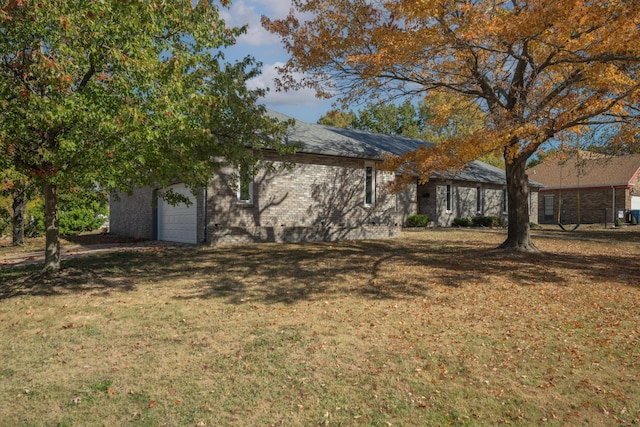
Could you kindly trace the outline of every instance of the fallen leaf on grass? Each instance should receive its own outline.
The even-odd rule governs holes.
[[[148,406],[148,408],[153,408],[155,406],[156,402],[155,400],[154,400],[150,402]]]

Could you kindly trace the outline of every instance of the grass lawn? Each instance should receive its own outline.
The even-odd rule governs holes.
[[[69,260],[59,274],[42,278],[35,267],[0,270],[0,424],[12,426],[166,425],[170,426],[265,425],[417,425],[640,425],[640,244],[627,236],[624,242],[566,240],[566,235],[534,238],[544,253],[533,256],[511,255],[491,250],[505,238],[501,234],[462,230],[406,231],[401,238],[391,240],[304,244],[269,244],[168,249],[152,252],[121,253]]]

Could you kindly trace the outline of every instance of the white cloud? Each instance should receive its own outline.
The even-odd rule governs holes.
[[[287,105],[291,106],[296,105],[300,106],[305,105],[317,104],[318,100],[315,95],[315,91],[307,88],[294,91],[277,91],[275,81],[279,76],[277,69],[285,64],[281,62],[274,63],[263,66],[261,75],[247,82],[247,87],[252,88],[270,89],[265,98],[265,102],[274,105]],[[299,76],[293,76],[299,78]]]
[[[238,39],[238,44],[247,44],[251,46],[263,46],[267,45],[280,44],[279,37],[265,30],[261,24],[261,18],[263,15],[272,19],[283,18],[288,14],[291,6],[290,0],[278,0],[274,1],[258,0],[241,0],[236,2],[232,2],[230,9],[222,9],[219,14],[228,26],[237,27],[247,25],[247,33],[242,36]]]
[[[286,16],[289,12],[292,6],[291,0],[253,0],[252,2],[261,6],[261,9],[265,10],[265,14],[276,17],[281,18]]]
[[[307,89],[297,91],[281,92],[276,91],[274,79],[279,77],[275,67],[282,66],[289,56],[282,45],[279,36],[274,35],[263,29],[260,21],[262,14],[274,20],[288,16],[291,6],[291,0],[233,0],[229,9],[220,8],[220,16],[230,28],[248,24],[247,34],[240,37],[235,45],[227,49],[226,56],[232,62],[248,55],[263,63],[262,74],[248,83],[249,88],[270,88],[262,102],[272,109],[304,121],[313,122],[317,121],[319,117],[331,108],[331,102],[315,98],[315,91]]]
[[[320,116],[331,108],[331,101],[318,99],[315,95],[315,91],[307,88],[294,91],[277,91],[274,81],[279,75],[276,68],[285,64],[281,62],[265,65],[262,69],[261,75],[247,82],[248,87],[254,89],[258,88],[265,89],[270,89],[261,101],[268,107],[301,120],[309,122],[316,122]],[[295,76],[299,79],[300,75]]]

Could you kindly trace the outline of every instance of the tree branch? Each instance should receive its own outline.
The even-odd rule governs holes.
[[[89,82],[91,78],[95,73],[95,68],[93,64],[91,64],[89,69],[84,75],[82,80],[79,84],[77,90],[77,92],[81,92],[86,86]]]

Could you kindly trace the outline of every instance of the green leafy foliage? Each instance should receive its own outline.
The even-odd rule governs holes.
[[[96,192],[84,192],[80,194],[73,193],[61,195],[59,202],[59,231],[61,235],[74,235],[95,230],[101,227],[106,221],[108,214],[108,208],[104,195]],[[29,211],[30,220],[29,231],[30,237],[41,236],[45,234],[45,209],[43,200],[39,199]]]
[[[2,206],[0,206],[0,237],[4,235],[10,228],[11,224],[11,214],[8,209]]]
[[[353,123],[357,118],[356,114],[352,112],[345,112],[337,110],[331,110],[324,115],[318,120],[318,124],[326,125],[331,126],[342,128],[351,128]]]
[[[423,214],[417,214],[413,215],[408,215],[406,223],[407,227],[425,227],[427,226],[429,221],[429,217],[427,215]]]
[[[468,218],[454,218],[453,222],[453,226],[462,227],[471,227],[473,224],[472,220]]]
[[[47,212],[47,264],[54,270],[60,266],[54,259],[59,250],[54,220],[58,194],[69,192],[73,188],[89,189],[98,184],[107,191],[127,191],[143,185],[162,187],[178,180],[193,188],[203,186],[222,163],[258,163],[259,149],[267,147],[286,153],[292,149],[281,144],[286,125],[265,116],[265,109],[257,102],[264,90],[248,90],[245,82],[258,74],[257,64],[250,56],[234,64],[225,63],[221,50],[232,44],[245,28],[228,28],[220,18],[219,7],[209,2],[110,1],[64,2],[56,0],[43,0],[38,2],[14,1],[0,3],[0,145],[1,169],[10,166],[34,180],[43,190]]]
[[[502,226],[503,222],[501,218],[494,216],[477,216],[471,219],[474,226],[485,227],[498,227]]]
[[[446,139],[466,137],[484,126],[486,118],[484,114],[477,104],[466,101],[460,97],[456,97],[456,108],[452,111],[447,108],[448,115],[443,119],[441,111],[451,103],[452,95],[446,96],[439,93],[434,95],[423,98],[415,105],[408,99],[400,104],[388,103],[368,103],[364,109],[357,112],[332,110],[320,118],[319,123],[338,127],[359,129],[377,133],[410,137],[422,139],[429,143],[438,144]],[[499,153],[489,151],[478,158],[484,162],[500,168],[504,169],[504,161]]]

